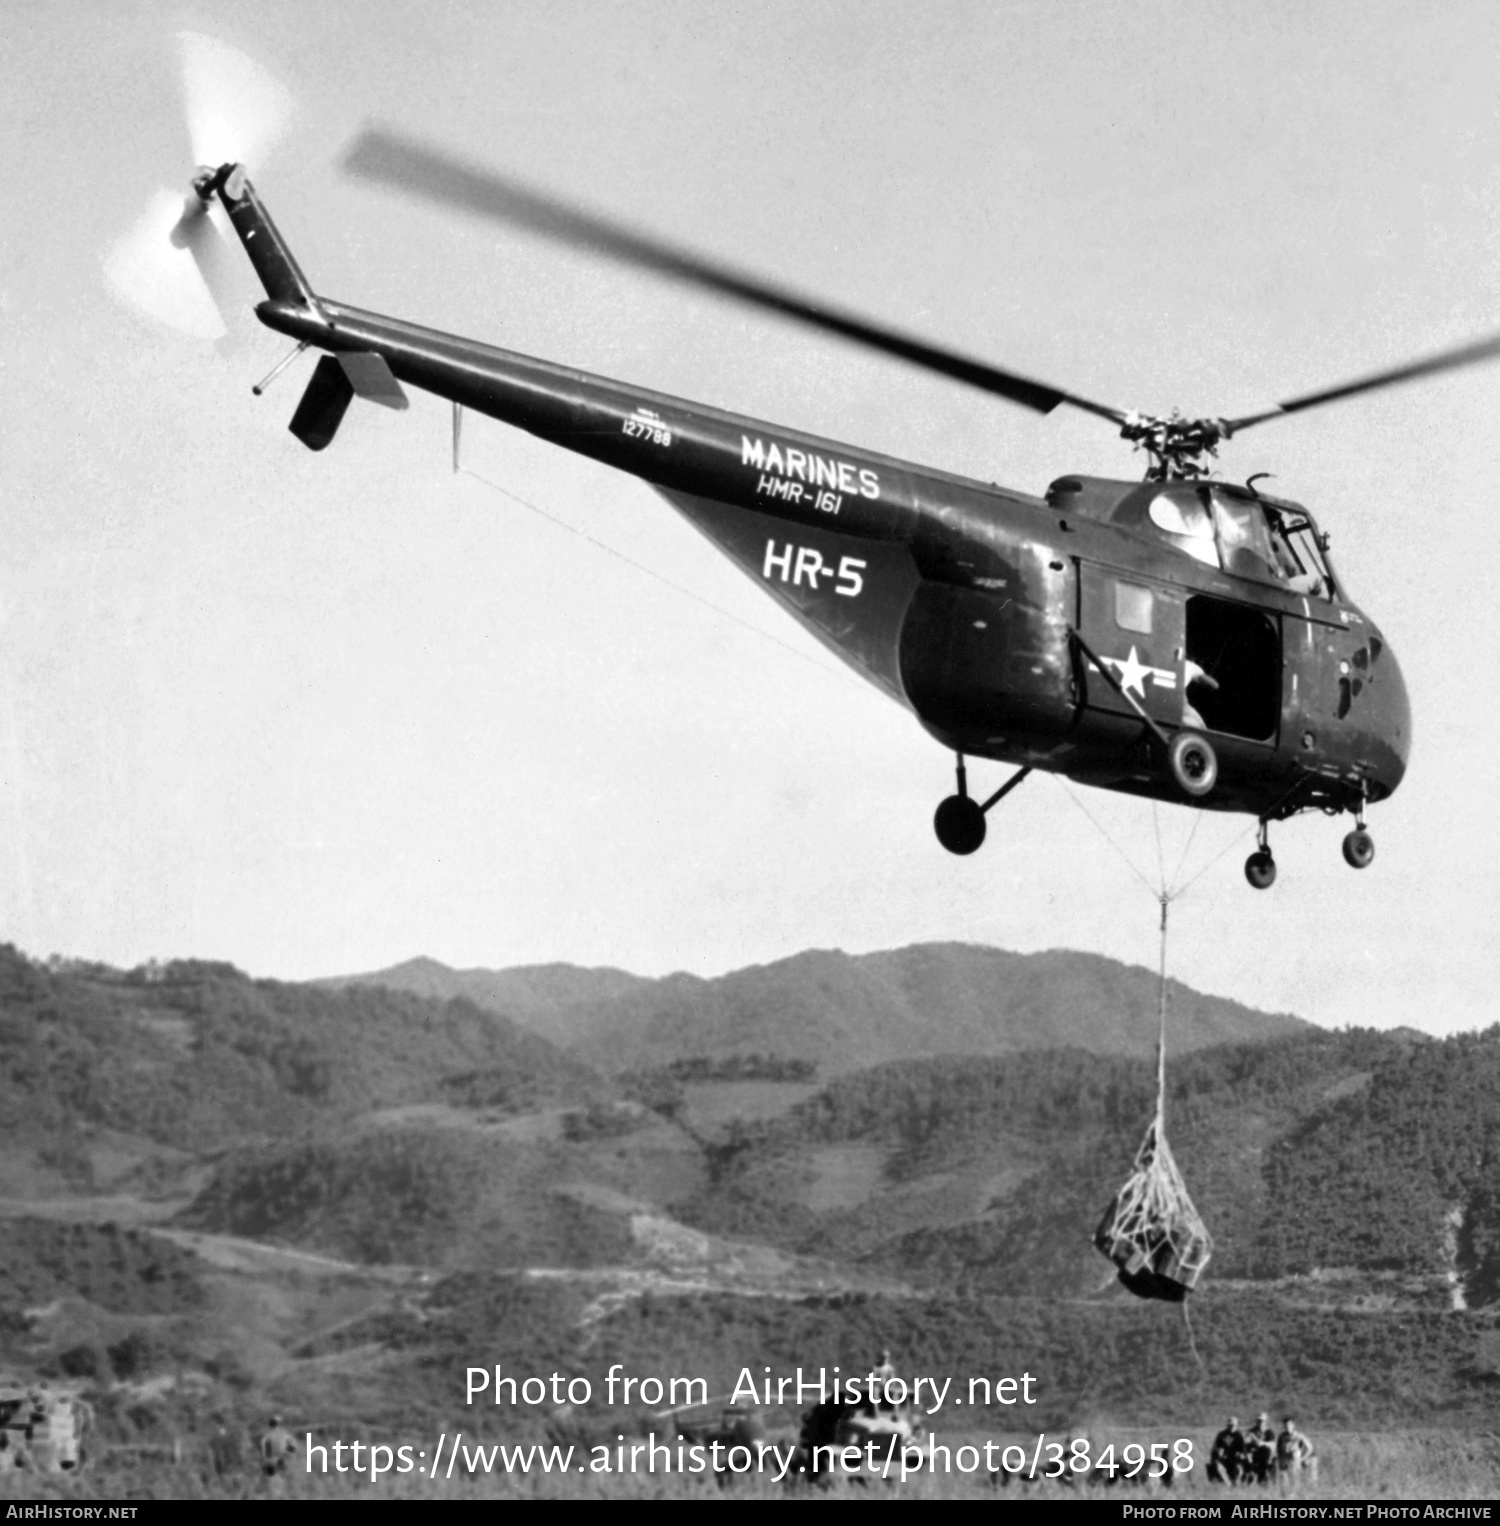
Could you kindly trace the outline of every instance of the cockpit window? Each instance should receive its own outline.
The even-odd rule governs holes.
[[[1210,500],[1224,568],[1229,572],[1260,580],[1285,581],[1285,575],[1279,570],[1264,510],[1258,501],[1238,498],[1210,489],[1207,494]]]
[[[1321,549],[1316,529],[1306,514],[1290,514],[1272,511],[1272,539],[1278,562],[1288,583],[1295,591],[1329,599],[1333,598],[1334,585],[1330,569]]]
[[[1151,501],[1148,512],[1151,522],[1170,537],[1177,546],[1204,563],[1250,579],[1284,585],[1299,593],[1332,599],[1334,584],[1314,526],[1303,511],[1293,512],[1201,483],[1165,489]]]
[[[1210,566],[1219,565],[1213,523],[1201,496],[1196,490],[1179,488],[1162,492],[1151,502],[1148,516],[1156,526],[1179,540],[1178,544],[1191,555]]]

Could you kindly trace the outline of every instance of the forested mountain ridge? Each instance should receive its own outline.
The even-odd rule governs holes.
[[[927,944],[863,955],[815,950],[711,979],[677,973],[653,981],[612,971],[545,965],[508,971],[451,971],[427,958],[371,974],[341,978],[336,985],[380,985],[428,994],[463,995],[536,1030],[605,1072],[652,1068],[695,1057],[761,1053],[814,1062],[825,1076],[901,1058],[950,1054],[1002,1054],[1068,1045],[1100,1054],[1150,1055],[1156,1042],[1157,978],[1153,972],[1096,955],[1060,950],[1027,955],[967,944]],[[1266,1013],[1171,982],[1174,1048],[1181,1051],[1234,1041],[1258,1041],[1305,1030],[1309,1025],[1292,1015]]]
[[[47,1134],[55,1151],[82,1125],[112,1130],[188,1151],[219,1147],[239,1139],[328,1126],[370,1108],[443,1098],[477,1088],[483,1099],[521,1107],[551,1099],[580,1101],[606,1090],[597,1076],[538,1036],[466,1001],[433,1001],[379,988],[340,993],[305,985],[251,979],[228,965],[186,960],[124,972],[93,963],[32,961],[8,946],[0,946],[0,1133],[30,1128]]]
[[[192,1221],[368,1258],[406,1257],[427,1238],[452,1265],[478,1243],[461,1206],[466,1191],[489,1204],[490,1248],[514,1261],[583,1252],[577,1200],[549,1209],[556,1185],[595,1183],[715,1233],[955,1289],[1093,1289],[1101,1270],[1087,1244],[1093,1221],[1126,1173],[1153,1105],[1154,1069],[1145,1059],[1112,1052],[1119,1030],[1092,1046],[888,1059],[811,1083],[817,1064],[774,1049],[747,1055],[745,1032],[717,1048],[724,1013],[783,994],[777,1034],[826,999],[844,1024],[858,994],[895,990],[942,1013],[925,1031],[961,1032],[982,971],[988,997],[1014,1018],[1005,1036],[1046,1031],[1048,972],[1066,995],[1105,975],[1146,976],[1102,961],[937,946],[860,959],[814,954],[694,987],[720,1001],[696,1032],[697,1054],[607,1079],[520,1025],[462,998],[442,1000],[360,983],[340,989],[250,979],[228,966],[189,961],[122,972],[95,965],[37,962],[0,948],[0,1139],[9,1140],[0,1193],[26,1191],[15,1169],[26,1148],[76,1191],[105,1186],[97,1162],[141,1139],[191,1160],[218,1161]],[[1438,1041],[1402,1034],[1328,1033],[1288,1019],[1281,1036],[1183,1051],[1181,996],[1173,999],[1168,1134],[1217,1244],[1215,1275],[1263,1280],[1337,1267],[1420,1276],[1451,1274],[1474,1303],[1500,1297],[1500,1029]],[[696,1124],[684,1097],[714,1093],[713,1081],[762,1076],[804,1078],[782,1091],[797,1104],[772,1116]],[[652,984],[606,971],[605,1012],[660,986],[678,993],[687,976]],[[530,984],[575,995],[598,972],[554,971]],[[442,1209],[443,1225],[401,1226],[402,1213]],[[795,1001],[784,994],[797,973],[811,982]]]
[[[586,967],[557,963],[500,969],[453,969],[432,958],[420,956],[387,969],[366,974],[323,978],[311,984],[334,989],[351,986],[381,986],[439,1000],[463,997],[490,1010],[500,1012],[556,1042],[565,1043],[584,1014],[601,1002],[613,1000],[655,982],[611,967]]]

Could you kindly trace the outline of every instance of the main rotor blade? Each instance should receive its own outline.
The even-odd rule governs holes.
[[[416,196],[604,254],[627,265],[676,278],[833,333],[1045,414],[1065,402],[1120,424],[1125,413],[930,344],[675,247],[600,216],[571,208],[530,188],[378,128],[365,130],[345,157],[344,167],[354,174]]]
[[[1448,350],[1408,364],[1386,370],[1330,388],[1286,400],[1263,412],[1223,421],[1226,434],[1232,434],[1259,423],[1351,396],[1500,357],[1500,334]]]

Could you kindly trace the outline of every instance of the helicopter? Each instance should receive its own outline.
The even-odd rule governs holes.
[[[1359,870],[1375,857],[1364,813],[1399,787],[1411,753],[1412,710],[1399,662],[1377,624],[1352,601],[1329,557],[1329,540],[1305,506],[1211,474],[1219,446],[1247,428],[1313,407],[1500,355],[1496,336],[1234,418],[1154,417],[1116,408],[973,359],[800,296],[569,207],[388,131],[368,128],[344,161],[350,173],[470,214],[519,223],[802,322],[1044,414],[1066,403],[1107,421],[1148,459],[1143,480],[1061,475],[1040,496],[981,482],[360,309],[314,291],[238,158],[199,168],[171,241],[199,256],[213,205],[222,206],[266,293],[256,317],[297,345],[253,391],[258,395],[306,349],[322,351],[288,427],[310,451],[328,448],[354,398],[402,410],[409,385],[452,402],[456,445],[462,409],[484,414],[643,480],[855,672],[898,702],[955,758],[955,789],[936,806],[934,833],[951,854],[970,855],[985,842],[988,813],[1038,768],[1096,788],[1256,817],[1258,836],[1244,875],[1259,890],[1276,881],[1269,826],[1308,809],[1355,817],[1341,852]],[[1005,763],[1016,770],[986,799],[969,793],[967,759]]]

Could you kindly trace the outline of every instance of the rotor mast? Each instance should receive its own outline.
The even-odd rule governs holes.
[[[1120,432],[1122,438],[1148,453],[1149,463],[1145,476],[1146,481],[1191,480],[1207,475],[1217,454],[1218,443],[1232,435],[1232,426],[1224,419],[1186,419],[1176,410],[1168,417],[1148,416],[1132,413],[1125,415]]]

